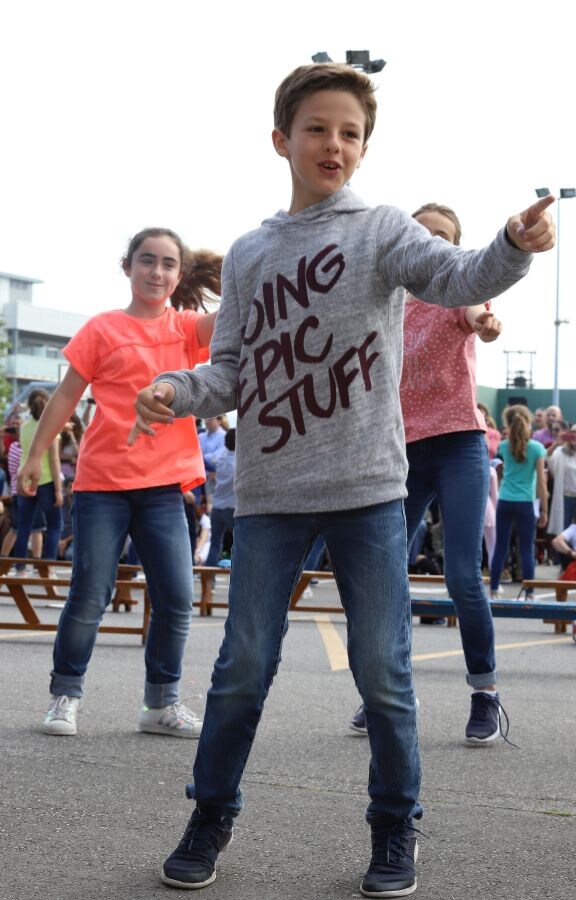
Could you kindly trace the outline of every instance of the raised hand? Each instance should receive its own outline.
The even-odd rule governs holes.
[[[556,238],[556,232],[552,217],[546,210],[556,200],[551,194],[540,199],[521,213],[510,217],[507,223],[507,234],[511,242],[520,249],[528,252],[537,253],[546,251],[554,247]]]

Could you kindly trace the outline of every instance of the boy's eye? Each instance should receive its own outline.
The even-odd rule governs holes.
[[[346,137],[353,139],[359,139],[359,135],[357,132],[353,131],[347,131],[344,133]]]

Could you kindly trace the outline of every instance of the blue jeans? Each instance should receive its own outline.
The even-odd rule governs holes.
[[[234,514],[235,510],[232,508],[219,508],[213,507],[210,515],[211,525],[211,539],[209,551],[205,564],[207,566],[217,566],[219,561],[224,541],[225,535],[227,531],[233,532],[234,526]]]
[[[407,449],[409,468],[407,483],[408,496],[405,503],[409,547],[432,500],[437,499],[442,519],[444,547],[444,571],[447,588],[456,608],[467,669],[466,681],[477,690],[497,682],[493,621],[481,574],[483,531],[489,481],[489,460],[484,433],[475,431],[445,434],[409,443]]]
[[[564,495],[564,529],[567,529],[572,522],[576,515],[576,497],[572,496]]]
[[[29,537],[33,529],[35,512],[39,506],[45,516],[47,530],[42,554],[44,559],[57,559],[58,553],[58,545],[63,526],[62,507],[55,507],[55,490],[53,481],[38,486],[35,496],[18,495],[18,531],[12,554],[15,557],[27,557]]]
[[[522,569],[523,579],[533,579],[535,567],[535,552],[534,545],[536,526],[536,518],[532,501],[508,501],[499,499],[496,511],[496,544],[492,561],[490,578],[492,591],[496,591],[499,586],[500,577],[509,551],[512,524],[516,524]]]
[[[193,593],[192,555],[179,485],[168,486],[113,492],[74,492],[72,508],[74,555],[70,592],[60,618],[54,649],[54,664],[50,689],[52,694],[82,697],[85,674],[95,643],[99,624],[111,599],[117,574],[117,567],[126,539],[130,535],[146,576],[151,604],[151,615],[145,650],[146,673],[144,701],[148,707],[161,707],[178,701],[183,655],[191,618]]]
[[[237,816],[243,805],[240,782],[279,658],[290,598],[316,537],[322,533],[331,556],[335,578],[347,618],[349,661],[354,680],[364,703],[372,755],[370,766],[368,819],[381,816],[393,823],[423,815],[419,801],[420,769],[411,665],[411,612],[407,577],[405,520],[401,500],[365,508],[325,513],[244,516],[236,517],[229,596],[229,609],[224,638],[214,669],[194,769],[194,782],[186,791],[200,804]]]

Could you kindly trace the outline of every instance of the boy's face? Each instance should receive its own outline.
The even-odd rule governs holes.
[[[364,139],[366,117],[362,106],[353,94],[347,91],[326,90],[313,93],[303,99],[294,116],[289,137],[278,129],[274,129],[272,136],[276,152],[289,161],[293,185],[292,203],[289,212],[294,214],[331,195],[345,185],[359,166],[367,148]]]

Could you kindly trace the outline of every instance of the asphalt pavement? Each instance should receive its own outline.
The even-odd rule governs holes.
[[[90,667],[76,737],[45,736],[40,728],[47,705],[53,633],[0,631],[1,714],[0,731],[0,900],[134,900],[157,900],[191,894],[165,887],[158,879],[161,863],[177,844],[193,807],[184,794],[197,742],[139,733],[136,724],[144,674],[142,646],[137,636],[100,635]],[[471,749],[462,743],[470,704],[458,629],[423,625],[414,619],[414,665],[423,773],[422,800],[424,806],[416,898],[477,900],[570,897],[576,893],[576,645],[571,634],[554,634],[554,626],[533,620],[495,619],[501,700],[510,720],[510,737],[517,749],[500,740],[494,746]],[[368,741],[347,728],[359,701],[346,661],[344,615],[293,613],[283,651],[283,661],[269,697],[242,785],[246,803],[229,849],[219,859],[217,881],[201,893],[208,900],[343,900],[360,897],[359,883],[369,861],[369,830],[364,820],[369,754]],[[183,701],[201,713],[223,630],[224,610],[206,619],[194,616],[185,662]],[[324,582],[314,588],[315,599],[330,606],[337,597],[333,582]],[[19,613],[2,597],[0,620],[17,622]],[[60,611],[36,601],[42,620],[56,621]],[[131,613],[107,614],[107,618],[140,616],[137,606]],[[225,595],[227,578],[216,586],[216,597]],[[506,586],[506,595],[516,597],[518,585]]]

